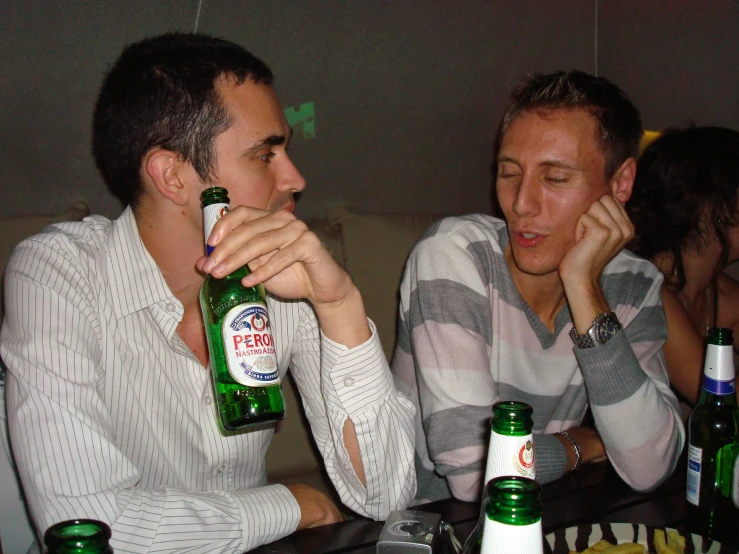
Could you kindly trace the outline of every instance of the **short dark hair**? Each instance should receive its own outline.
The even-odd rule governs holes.
[[[645,149],[637,163],[637,172],[632,194],[626,208],[635,228],[635,236],[627,247],[636,254],[652,260],[659,254],[671,254],[673,267],[666,269],[666,285],[677,293],[685,286],[686,280],[682,253],[688,249],[700,250],[708,234],[713,231],[721,247],[722,254],[714,273],[714,277],[726,266],[731,246],[729,240],[731,228],[739,223],[737,205],[739,185],[739,132],[722,127],[691,127],[693,128],[668,130]]]
[[[99,94],[93,117],[93,154],[97,165],[109,189],[125,205],[136,205],[142,192],[140,168],[144,155],[153,148],[160,147],[173,151],[191,163],[204,182],[212,182],[215,167],[214,140],[232,124],[217,88],[219,79],[230,76],[238,85],[249,79],[255,83],[271,85],[274,80],[271,71],[262,61],[241,47],[231,42],[201,34],[187,33],[172,33],[142,40],[127,47],[106,75]]]
[[[630,157],[636,158],[639,151],[639,143],[643,133],[641,118],[638,110],[621,89],[605,78],[593,76],[577,70],[570,70],[546,74],[534,73],[529,75],[514,88],[511,95],[511,102],[504,115],[496,141],[496,158],[505,131],[517,116],[524,112],[544,112],[556,110],[585,110],[596,119],[600,131],[597,137],[599,149],[605,158],[605,178],[610,179],[618,168]]]

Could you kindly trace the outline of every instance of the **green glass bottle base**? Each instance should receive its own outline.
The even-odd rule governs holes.
[[[276,385],[260,388],[248,388],[238,384],[232,384],[215,382],[216,394],[216,405],[222,427],[227,431],[236,431],[260,424],[282,420],[285,414],[284,403],[280,385]]]
[[[703,511],[688,503],[686,522],[688,528],[691,532],[733,547],[739,547],[739,529],[736,524],[739,520],[739,511],[733,504],[731,500],[719,494],[715,498],[710,512]]]

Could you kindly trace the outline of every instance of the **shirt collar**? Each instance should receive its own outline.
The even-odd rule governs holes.
[[[169,288],[159,268],[142,241],[133,212],[129,205],[123,212],[119,218],[113,222],[113,228],[109,239],[107,270],[113,293],[114,308],[119,319],[165,300],[175,301],[179,307],[180,304]]]

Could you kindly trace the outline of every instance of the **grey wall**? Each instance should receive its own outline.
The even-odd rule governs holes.
[[[399,212],[406,211],[463,212],[489,210],[491,189],[491,141],[511,87],[526,71],[577,68],[613,79],[633,97],[650,129],[692,120],[699,124],[719,124],[739,129],[739,1],[644,0],[629,3],[617,0],[377,1],[316,1],[156,0],[60,1],[0,0],[0,215],[61,211],[76,200],[85,199],[95,211],[114,217],[121,208],[105,189],[90,157],[90,121],[93,102],[104,71],[126,43],[170,30],[192,30],[197,17],[199,30],[236,41],[264,59],[273,69],[284,108],[315,102],[315,138],[305,138],[299,128],[291,152],[310,185],[297,207],[303,217],[319,215],[338,203],[363,211]]]

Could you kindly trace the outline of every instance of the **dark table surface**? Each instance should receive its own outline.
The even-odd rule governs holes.
[[[657,489],[648,493],[637,493],[627,486],[608,463],[591,464],[552,483],[544,485],[542,494],[543,508],[542,525],[545,534],[575,525],[589,523],[639,523],[656,527],[680,527],[685,517],[686,460],[684,454],[673,475]],[[302,554],[335,553],[374,554],[383,523],[365,519],[355,519],[344,522],[300,531],[258,549],[253,552]],[[471,503],[448,499],[414,507],[413,509],[441,514],[443,520],[453,525],[456,534],[462,542],[474,528],[479,512],[479,503]]]

